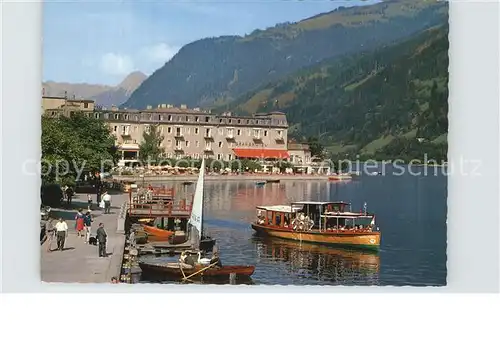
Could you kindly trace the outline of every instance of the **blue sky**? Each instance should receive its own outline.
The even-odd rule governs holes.
[[[245,35],[257,28],[263,29],[279,23],[288,21],[292,22],[324,12],[330,11],[339,6],[349,6],[376,1],[305,0],[301,1],[287,0],[165,0],[161,1],[127,0],[95,0],[63,1],[48,0],[44,3],[43,54],[43,79],[61,82],[79,83],[83,82],[116,85],[128,74],[137,69],[149,75],[170,59],[182,46],[198,39],[223,35]]]

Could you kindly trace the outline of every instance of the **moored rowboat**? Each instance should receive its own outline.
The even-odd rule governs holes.
[[[143,225],[144,232],[145,232],[149,235],[153,236],[157,238],[160,238],[164,240],[167,239],[174,234],[174,231],[167,230],[158,228],[153,226]]]
[[[193,266],[181,263],[154,263],[140,262],[139,265],[145,274],[151,273],[158,274],[173,278],[181,278],[192,276],[188,279],[199,279],[203,277],[206,278],[206,277],[222,279],[229,279],[231,275],[235,275],[238,278],[248,278],[255,272],[255,266],[245,265],[237,265],[217,267],[213,267],[203,270],[206,266],[197,264]]]

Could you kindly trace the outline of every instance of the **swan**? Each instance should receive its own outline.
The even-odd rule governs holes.
[[[205,265],[210,264],[211,259],[207,258],[201,258],[201,253],[199,250],[198,255],[198,263],[201,264]]]

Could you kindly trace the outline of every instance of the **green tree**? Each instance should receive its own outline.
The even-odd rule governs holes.
[[[311,136],[307,138],[307,143],[309,144],[309,148],[313,157],[323,158],[324,148],[324,147],[317,137],[313,136]]]
[[[161,134],[159,130],[156,125],[151,125],[149,131],[143,131],[143,140],[140,145],[139,152],[139,159],[143,162],[148,162],[149,160],[156,161],[160,160],[165,151],[161,144],[164,138]]]
[[[78,174],[94,173],[100,171],[107,172],[115,165],[118,159],[117,150],[115,146],[115,139],[106,123],[101,120],[87,116],[80,112],[76,112],[72,117],[59,116],[55,117],[42,116],[42,184],[56,183],[61,184],[74,184],[77,179]]]

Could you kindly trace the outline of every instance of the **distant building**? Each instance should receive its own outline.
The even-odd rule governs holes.
[[[65,97],[56,97],[42,96],[42,113],[46,113],[50,115],[56,115],[61,114],[69,116],[71,112],[78,111],[82,111],[90,113],[94,111],[95,107],[95,103],[93,100],[85,99],[69,99]]]

